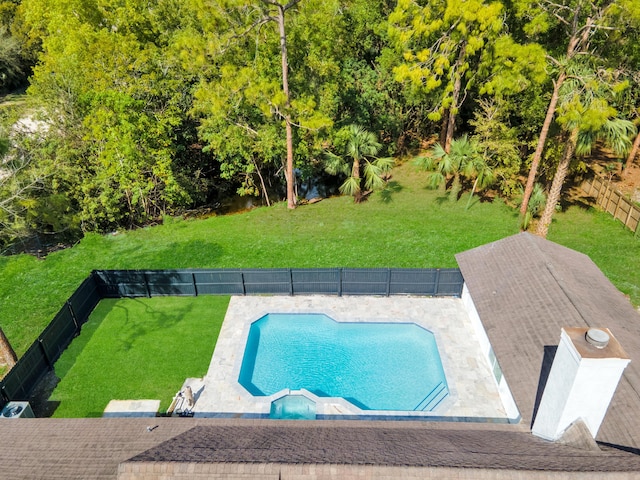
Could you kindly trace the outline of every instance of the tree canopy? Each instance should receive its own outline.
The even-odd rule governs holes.
[[[352,162],[344,193],[366,192],[378,184],[389,164],[378,160],[399,153],[418,152],[438,141],[439,172],[472,195],[481,188],[490,188],[510,202],[524,189],[523,212],[536,182],[548,192],[572,130],[568,125],[570,98],[580,98],[580,87],[593,92],[592,80],[578,81],[581,66],[587,67],[617,94],[607,97],[599,118],[639,123],[640,48],[634,39],[640,31],[640,16],[633,0],[514,0],[397,0],[126,0],[0,0],[0,92],[29,85],[24,102],[0,102],[0,245],[7,245],[21,237],[46,234],[76,237],[87,231],[104,231],[145,225],[182,211],[214,205],[234,194],[261,196],[266,204],[286,198],[290,208],[296,207],[299,183],[326,173],[344,174],[345,158]],[[374,138],[377,152],[355,156],[345,151],[353,124]],[[451,148],[455,141],[474,150],[468,168],[444,173],[444,160],[458,156]],[[594,126],[581,127],[575,142],[589,135],[594,143],[610,139]],[[585,123],[598,102],[581,114]],[[327,163],[327,152],[334,152],[333,163]],[[636,130],[625,127],[627,138]]]

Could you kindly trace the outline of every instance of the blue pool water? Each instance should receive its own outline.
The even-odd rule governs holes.
[[[427,330],[411,323],[339,323],[322,314],[268,314],[251,325],[238,381],[252,394],[258,396],[271,395],[285,389],[297,390],[306,389],[321,397],[342,397],[364,410],[432,411],[448,394],[448,387],[434,335]]]

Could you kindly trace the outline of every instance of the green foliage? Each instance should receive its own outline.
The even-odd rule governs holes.
[[[449,123],[448,136],[451,132],[452,116],[456,116],[468,94],[476,85],[480,85],[480,93],[501,97],[523,91],[533,82],[542,82],[546,77],[544,66],[544,50],[537,45],[521,45],[508,35],[504,20],[504,5],[499,2],[485,2],[478,0],[457,0],[417,2],[412,0],[401,0],[389,19],[391,39],[403,58],[403,62],[394,69],[396,79],[407,84],[415,91],[421,93],[430,106],[429,119],[433,121],[443,120]]]
[[[527,231],[533,219],[539,217],[546,203],[546,195],[542,186],[538,182],[533,186],[533,191],[527,206],[527,211],[522,220],[522,229]],[[524,193],[524,189],[521,186],[520,195],[522,197]]]
[[[462,188],[461,177],[476,179],[471,196],[478,184],[483,188],[493,183],[495,177],[492,170],[480,153],[480,146],[475,139],[470,139],[465,135],[452,141],[450,151],[447,153],[442,145],[436,144],[425,157],[419,157],[416,161],[417,165],[431,172],[427,178],[428,184],[431,188],[436,188],[452,177],[448,198],[452,201],[457,201]]]
[[[386,184],[387,175],[395,163],[392,158],[380,158],[376,157],[382,146],[377,140],[374,134],[357,125],[351,125],[341,131],[338,137],[342,136],[346,142],[344,146],[344,157],[337,156],[331,152],[326,152],[326,160],[325,169],[330,175],[346,174],[347,178],[340,188],[340,192],[349,196],[353,196],[356,203],[361,201],[363,193],[363,186],[365,191],[381,190]]]
[[[582,98],[555,118],[540,170],[544,179],[554,175],[559,134],[572,116],[580,115],[585,146],[602,139],[625,125],[606,122],[615,118],[631,120],[637,116],[637,67],[640,50],[634,40],[640,27],[632,1],[618,0],[591,3],[580,0],[545,1],[417,0],[306,0],[291,3],[285,18],[290,95],[284,94],[279,30],[273,20],[278,5],[262,0],[241,1],[159,0],[150,7],[147,0],[66,0],[60,3],[44,0],[0,1],[0,69],[19,66],[25,74],[36,61],[28,93],[33,114],[49,125],[47,134],[36,140],[20,139],[29,146],[29,174],[39,178],[38,186],[27,193],[13,224],[14,231],[80,233],[146,225],[185,209],[209,205],[232,191],[245,195],[281,193],[284,177],[282,167],[288,151],[283,124],[292,122],[296,176],[305,181],[324,169],[324,151],[344,152],[346,125],[356,124],[375,134],[383,145],[380,156],[414,151],[439,129],[433,122],[443,120],[446,131],[441,140],[447,151],[455,128],[475,139],[488,167],[462,177],[474,193],[489,170],[497,178],[501,195],[512,196],[537,139],[551,92],[551,83],[562,71],[572,77],[577,64],[589,63],[617,93],[599,108]],[[353,193],[380,187],[386,166],[378,160],[361,165],[362,182],[351,178],[342,190]]]
[[[505,120],[505,102],[499,102],[484,100],[479,103],[479,108],[474,114],[474,119],[469,122],[474,127],[475,133],[474,137],[478,144],[478,148],[482,153],[486,163],[493,171],[494,178],[498,180],[501,193],[510,198],[519,186],[518,173],[521,169],[520,144],[517,134],[517,129],[508,125]]]
[[[190,92],[193,77],[179,67],[178,53],[172,42],[176,23],[176,15],[159,16],[142,1],[133,1],[121,6],[95,0],[50,4],[41,0],[24,0],[24,20],[31,39],[42,43],[43,51],[31,82],[29,93],[47,118],[51,134],[46,140],[48,148],[38,150],[37,163],[58,165],[51,177],[51,189],[70,198],[68,222],[87,230],[106,230],[122,225],[140,225],[175,209],[189,206],[192,202],[191,192],[197,194],[197,178],[178,169],[196,170],[190,161],[178,165],[189,145],[186,134],[191,127],[188,115]],[[163,2],[158,10],[178,14],[184,8],[175,2]]]

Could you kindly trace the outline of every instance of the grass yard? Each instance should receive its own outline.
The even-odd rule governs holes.
[[[202,377],[207,371],[230,297],[215,296],[165,297],[133,299],[105,299],[100,302],[83,328],[80,336],[76,338],[55,365],[55,373],[61,379],[49,401],[59,403],[53,417],[99,417],[111,399],[161,399],[160,411],[166,411],[172,398],[188,377]]]
[[[364,204],[354,205],[352,199],[345,197],[332,198],[288,212],[285,203],[253,210],[247,213],[196,220],[168,219],[164,225],[109,235],[88,234],[77,246],[49,255],[44,261],[25,255],[0,258],[0,325],[20,357],[92,269],[232,268],[303,267],[400,267],[414,268],[457,267],[454,254],[518,233],[518,212],[501,201],[481,202],[476,197],[467,211],[468,192],[457,202],[450,202],[439,192],[426,189],[426,173],[419,171],[408,162],[393,170],[394,189],[390,195],[374,194]],[[548,239],[589,255],[620,290],[629,296],[634,304],[640,305],[640,242],[607,214],[590,209],[572,207],[565,212],[556,213]]]

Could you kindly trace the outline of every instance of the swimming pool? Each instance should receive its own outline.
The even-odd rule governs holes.
[[[450,394],[434,335],[429,331],[413,323],[395,323],[337,322],[323,314],[276,314],[270,313],[251,324],[238,379],[239,383],[254,396],[270,396],[282,390],[307,390],[320,397],[341,397],[363,410],[432,411]]]

